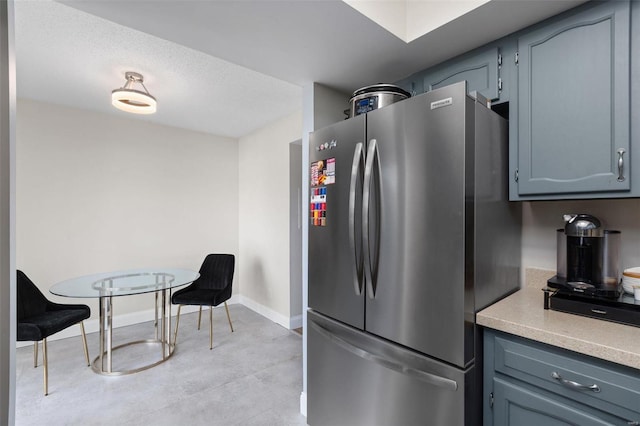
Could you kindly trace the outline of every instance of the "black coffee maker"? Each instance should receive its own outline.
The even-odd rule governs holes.
[[[557,275],[548,280],[549,287],[557,288],[600,297],[615,298],[619,296],[620,275],[619,258],[620,231],[604,230],[599,219],[591,215],[585,214],[564,215],[565,223],[564,229],[558,231],[558,250]]]

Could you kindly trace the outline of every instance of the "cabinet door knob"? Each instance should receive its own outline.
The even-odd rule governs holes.
[[[624,181],[625,179],[623,172],[624,172],[624,160],[623,156],[626,151],[621,148],[617,150],[618,158],[618,176],[617,181],[620,182]]]
[[[565,379],[558,373],[554,371],[551,375],[552,378],[558,381],[563,385],[567,387],[571,388],[575,390],[586,390],[591,391],[596,393],[600,392],[599,386],[595,384],[589,385],[584,385],[577,382]]]

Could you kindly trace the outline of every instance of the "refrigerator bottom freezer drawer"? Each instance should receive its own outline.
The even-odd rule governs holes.
[[[480,395],[476,395],[475,366],[462,370],[426,357],[344,325],[314,312],[309,310],[308,321],[308,358],[307,421],[310,426],[367,425],[409,425],[455,426],[480,424],[479,403]]]

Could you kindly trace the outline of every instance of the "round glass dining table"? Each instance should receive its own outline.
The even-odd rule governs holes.
[[[170,268],[146,268],[102,273],[77,277],[57,283],[49,289],[52,294],[65,297],[82,298],[99,298],[100,346],[100,353],[92,363],[92,369],[99,374],[110,375],[119,375],[130,374],[150,368],[167,360],[173,353],[175,349],[175,341],[171,337],[171,289],[191,283],[199,277],[199,273],[191,270]],[[155,292],[155,338],[129,342],[113,347],[113,297],[127,296]],[[118,349],[139,344],[160,346],[160,359],[132,369],[113,370],[112,352]]]

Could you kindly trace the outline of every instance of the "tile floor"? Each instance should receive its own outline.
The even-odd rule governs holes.
[[[49,342],[49,395],[45,397],[42,392],[42,366],[33,369],[33,346],[18,348],[16,356],[16,425],[119,425],[250,425],[283,426],[306,425],[306,419],[300,414],[299,405],[302,382],[302,336],[276,324],[241,305],[229,305],[235,332],[231,334],[223,308],[214,308],[214,349],[209,351],[208,330],[208,312],[203,313],[201,330],[197,331],[197,313],[181,315],[177,349],[170,360],[153,368],[128,376],[110,377],[95,374],[85,363],[80,337]],[[153,337],[153,324],[149,322],[113,330],[114,343]],[[91,360],[98,354],[98,335],[94,333],[87,335]],[[141,356],[133,352],[128,354],[121,352],[120,361]],[[118,354],[114,352],[114,367]]]

